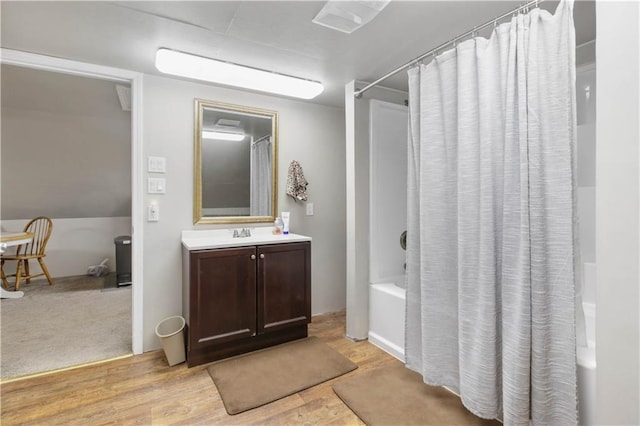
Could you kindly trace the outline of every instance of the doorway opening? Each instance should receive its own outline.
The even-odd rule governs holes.
[[[128,177],[127,190],[131,202],[126,206],[126,220],[122,220],[120,205],[120,213],[112,213],[106,233],[117,233],[109,238],[110,249],[115,261],[114,238],[123,234],[131,235],[131,264],[130,309],[131,314],[130,351],[136,354],[142,353],[142,245],[142,215],[139,208],[142,195],[142,132],[141,117],[142,75],[134,72],[21,52],[2,49],[0,59],[2,66],[21,67],[20,71],[27,73],[37,70],[42,71],[52,71],[68,77],[72,75],[86,78],[90,80],[105,82],[112,86],[117,85],[131,88],[131,107],[128,133],[129,140],[126,164],[120,165],[126,169]],[[89,168],[103,156],[105,152],[97,148],[96,155],[83,162],[75,161],[77,168]],[[84,178],[70,187],[62,188],[60,192],[81,190]],[[59,161],[69,154],[61,151],[51,156],[51,162]],[[3,159],[11,155],[3,143]],[[118,95],[114,87],[113,97],[118,101]],[[67,126],[71,130],[79,131],[79,127]],[[67,250],[72,251],[73,243],[67,245]],[[3,229],[7,226],[7,221],[3,220]],[[102,260],[98,258],[92,262],[98,263]],[[46,98],[46,93],[42,93],[42,99]],[[84,264],[85,272],[88,265]],[[116,267],[112,264],[114,273]],[[66,272],[61,272],[62,277]]]

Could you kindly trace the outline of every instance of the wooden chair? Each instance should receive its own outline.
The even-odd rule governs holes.
[[[8,285],[7,277],[15,276],[15,291],[19,290],[22,278],[26,279],[26,283],[30,283],[31,279],[37,277],[45,275],[50,285],[54,284],[43,259],[46,255],[45,251],[47,243],[51,234],[53,225],[51,219],[46,217],[41,216],[33,219],[25,226],[24,231],[33,233],[34,237],[31,242],[17,246],[15,255],[4,255],[0,257],[0,270],[3,283],[6,289]],[[4,271],[4,267],[5,261],[17,261],[16,270],[15,274],[6,275]],[[29,264],[29,260],[37,259],[41,268],[42,272],[37,274],[31,274]]]

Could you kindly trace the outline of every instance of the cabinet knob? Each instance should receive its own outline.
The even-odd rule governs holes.
[[[256,256],[255,255],[251,255],[251,260],[255,260],[256,258]]]
[[[263,259],[264,259],[265,255],[262,253],[261,255],[260,253],[260,258]]]

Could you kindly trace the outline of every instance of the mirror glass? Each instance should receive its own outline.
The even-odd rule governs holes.
[[[196,99],[195,109],[196,115],[194,130],[195,138],[194,224],[227,223],[269,222],[274,221],[277,211],[277,112],[273,111]]]

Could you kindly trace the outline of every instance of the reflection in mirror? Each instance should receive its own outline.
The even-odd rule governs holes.
[[[213,223],[237,223],[274,221],[277,209],[276,203],[277,173],[277,112],[200,100],[196,100],[194,187],[194,224]]]

